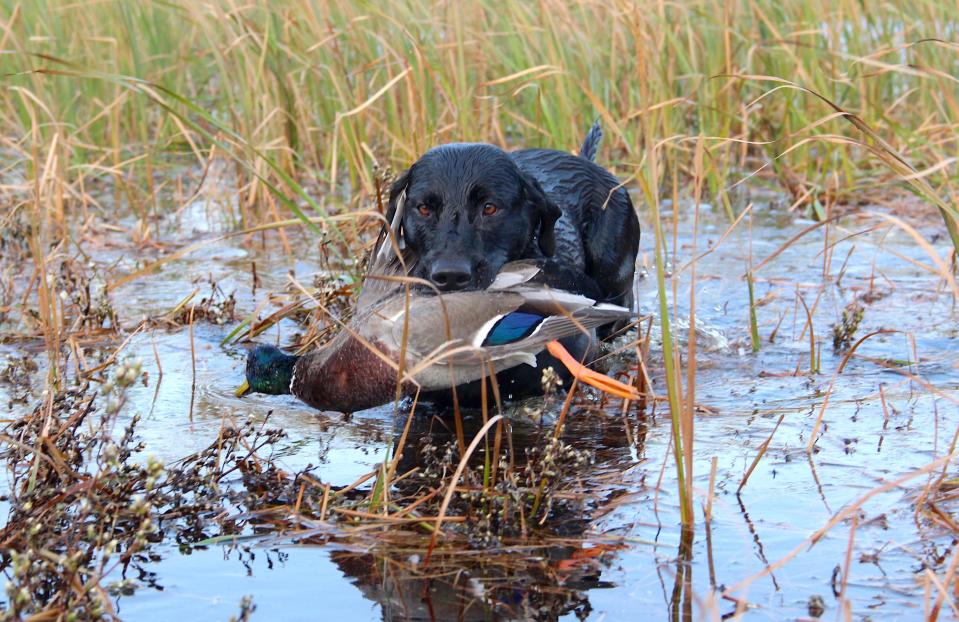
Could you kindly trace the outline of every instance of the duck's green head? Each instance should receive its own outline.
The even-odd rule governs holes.
[[[268,345],[259,345],[249,351],[246,366],[246,380],[236,391],[236,396],[241,396],[249,392],[272,394],[289,394],[295,363],[299,357],[286,354],[276,347]]]

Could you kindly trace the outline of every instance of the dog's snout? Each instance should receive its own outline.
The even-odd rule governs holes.
[[[455,258],[441,259],[434,262],[430,275],[431,281],[441,290],[446,291],[450,291],[463,289],[471,283],[473,275],[471,266],[469,262],[463,259]]]

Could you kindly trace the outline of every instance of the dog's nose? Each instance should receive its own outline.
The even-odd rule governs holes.
[[[447,291],[458,290],[463,289],[468,286],[472,279],[472,272],[470,264],[466,260],[452,258],[454,259],[441,259],[436,261],[433,265],[430,275],[430,279],[440,290]]]

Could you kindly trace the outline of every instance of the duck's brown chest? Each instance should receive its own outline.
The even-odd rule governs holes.
[[[296,368],[292,385],[292,394],[317,409],[351,412],[367,409],[390,402],[396,397],[397,373],[395,369],[353,336],[349,336],[337,347],[331,344],[334,350],[322,360],[312,361],[302,369]],[[373,347],[383,350],[380,344],[372,342]],[[404,394],[409,387],[403,387]]]

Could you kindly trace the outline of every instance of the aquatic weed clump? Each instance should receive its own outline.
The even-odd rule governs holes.
[[[162,502],[157,483],[163,475],[163,465],[154,459],[140,465],[129,459],[143,448],[134,434],[139,417],[133,416],[116,439],[112,433],[127,389],[140,375],[139,362],[119,364],[112,379],[105,386],[105,406],[86,381],[47,397],[31,414],[8,426],[1,438],[7,447],[1,454],[12,480],[9,517],[0,535],[0,567],[8,578],[5,588],[7,598],[1,619],[19,619],[35,615],[67,619],[96,619],[113,614],[103,579],[118,569],[121,573],[155,536],[154,507]]]
[[[118,317],[110,299],[105,278],[97,271],[95,262],[82,263],[78,260],[68,258],[61,262],[57,280],[57,289],[61,300],[74,317],[74,329],[86,328],[94,330],[103,328],[118,329]]]
[[[17,620],[41,615],[44,619],[84,620],[116,617],[109,596],[130,595],[141,586],[128,575],[151,577],[143,565],[160,559],[152,547],[172,537],[185,553],[204,538],[235,532],[239,527],[228,518],[235,507],[259,507],[255,499],[266,487],[266,480],[279,480],[274,463],[255,454],[284,436],[282,432],[251,421],[239,426],[226,425],[212,445],[169,466],[152,457],[139,461],[145,448],[135,435],[140,416],[132,415],[117,433],[113,433],[126,406],[128,388],[143,376],[139,361],[126,361],[118,365],[98,395],[89,381],[47,396],[31,414],[7,426],[0,435],[1,453],[11,481],[8,519],[0,534],[0,570],[6,575],[6,602],[0,601],[0,620]],[[238,481],[227,478],[236,472]]]
[[[833,347],[835,353],[843,353],[849,350],[861,323],[864,315],[864,308],[858,301],[854,301],[845,307],[842,312],[840,323],[834,324],[832,328],[833,334]]]
[[[566,517],[582,518],[584,497],[579,491],[579,474],[585,472],[594,459],[591,451],[577,449],[559,437],[550,436],[543,444],[526,449],[519,465],[510,460],[508,455],[501,455],[493,472],[483,463],[468,466],[465,470],[447,513],[451,516],[466,517],[454,528],[466,537],[471,545],[480,548],[499,545],[503,538],[526,538],[539,528],[546,528],[552,533],[559,532]],[[455,442],[441,447],[428,443],[421,449],[424,468],[417,480],[422,493],[455,484],[449,478],[459,461]]]
[[[259,455],[260,450],[269,449],[286,436],[282,430],[268,427],[262,422],[249,419],[241,424],[226,425],[208,447],[168,466],[166,486],[168,503],[157,515],[161,528],[173,536],[183,552],[188,552],[195,545],[211,538],[222,538],[240,533],[248,523],[265,523],[268,516],[254,517],[242,522],[232,517],[239,510],[255,511],[278,504],[288,497],[293,484],[286,481],[284,475],[269,457]]]
[[[237,320],[236,307],[237,302],[234,291],[227,295],[211,277],[209,282],[210,288],[210,294],[203,297],[197,302],[192,302],[193,296],[179,305],[173,312],[171,317],[167,318],[167,323],[172,326],[186,325],[198,321],[206,321],[216,325],[222,325],[228,322],[233,322]]]
[[[592,451],[576,448],[559,437],[551,437],[543,445],[526,449],[526,463],[523,470],[524,478],[527,485],[537,485],[537,498],[531,511],[535,520],[541,525],[551,516],[560,513],[574,512],[579,509],[579,496],[575,494],[576,484],[581,480],[578,474],[586,472],[595,461]]]

